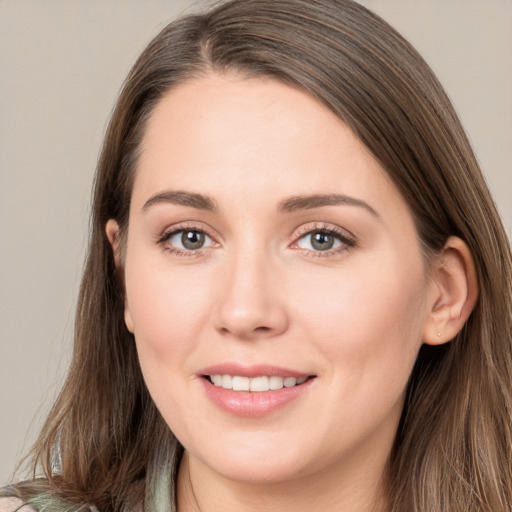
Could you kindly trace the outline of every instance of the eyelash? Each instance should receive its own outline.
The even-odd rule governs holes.
[[[292,245],[296,246],[300,240],[308,235],[312,235],[318,233],[332,236],[341,242],[341,246],[335,248],[322,251],[316,250],[310,250],[304,249],[306,256],[315,258],[328,257],[332,257],[356,247],[356,238],[345,230],[340,229],[335,226],[315,223],[315,224],[305,226],[299,230]]]
[[[193,232],[205,235],[215,243],[214,238],[209,235],[206,230],[195,225],[176,225],[178,226],[173,226],[162,233],[157,239],[157,243],[167,252],[173,255],[178,256],[191,257],[203,255],[203,248],[192,250],[185,250],[172,246],[167,243],[171,237],[181,232]]]
[[[294,241],[292,247],[297,245],[299,241],[308,235],[312,235],[316,233],[328,235],[332,236],[341,242],[341,246],[323,251],[315,250],[302,249],[307,256],[316,258],[321,257],[331,257],[354,248],[357,244],[354,236],[334,226],[330,226],[322,223],[304,226],[294,237]],[[204,248],[184,250],[168,244],[169,239],[173,236],[181,232],[193,232],[201,234],[209,238],[214,244],[216,243],[214,237],[210,236],[206,230],[196,225],[178,225],[170,228],[156,238],[157,243],[162,246],[163,250],[177,256],[191,257],[200,256],[204,253]]]

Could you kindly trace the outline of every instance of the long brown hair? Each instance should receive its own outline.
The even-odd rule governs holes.
[[[132,183],[145,124],[161,97],[176,84],[206,73],[235,71],[246,76],[267,76],[303,90],[325,105],[347,124],[382,164],[410,206],[425,253],[436,254],[451,234],[461,237],[469,247],[475,262],[480,293],[475,309],[459,335],[447,345],[422,348],[409,383],[407,398],[389,467],[389,490],[392,512],[507,512],[512,502],[512,260],[509,242],[459,119],[436,77],[415,50],[382,19],[351,0],[233,0],[221,3],[205,14],[189,15],[168,25],[146,48],[128,75],[108,128],[96,175],[89,250],[77,310],[74,355],[66,382],[33,449],[34,473],[40,465],[45,478],[9,489],[36,506],[49,496],[60,496],[72,511],[87,503],[105,511],[126,510],[144,502],[147,510],[173,509],[173,480],[182,448],[160,416],[144,385],[133,340],[123,322],[123,289],[105,232],[106,221],[116,218],[123,232],[127,227]]]

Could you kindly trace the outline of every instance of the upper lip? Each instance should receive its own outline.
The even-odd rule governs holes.
[[[200,376],[211,375],[221,375],[242,376],[251,378],[265,376],[295,377],[296,378],[312,376],[313,374],[307,372],[265,364],[243,365],[239,363],[226,362],[206,367],[199,372]]]

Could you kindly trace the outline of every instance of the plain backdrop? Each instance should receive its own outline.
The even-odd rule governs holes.
[[[63,380],[71,350],[73,315],[87,234],[90,191],[96,161],[106,123],[122,81],[138,54],[155,34],[175,15],[200,8],[207,2],[178,0],[0,0],[0,485],[9,481],[16,461],[30,445]],[[366,5],[382,15],[415,45],[438,75],[453,100],[472,141],[510,235],[512,223],[512,0],[361,0]]]

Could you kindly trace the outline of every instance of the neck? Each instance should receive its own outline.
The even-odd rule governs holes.
[[[388,509],[384,482],[385,464],[380,467],[369,467],[365,464],[367,471],[350,471],[337,467],[331,467],[324,471],[306,475],[290,480],[274,483],[260,483],[237,481],[223,477],[185,451],[178,475],[177,498],[178,512],[254,512],[264,510],[268,512],[310,512],[314,510],[353,512],[384,512]]]

